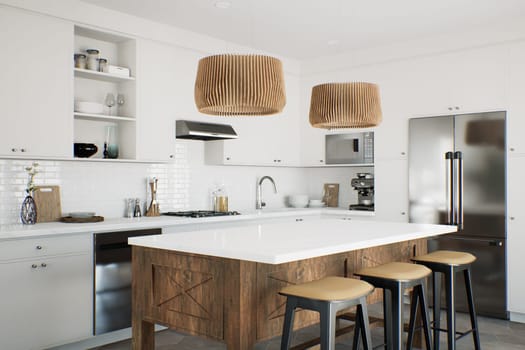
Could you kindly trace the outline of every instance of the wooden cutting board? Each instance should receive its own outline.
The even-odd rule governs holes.
[[[61,210],[60,190],[59,186],[36,186],[36,190],[33,195],[36,204],[37,210],[37,223],[46,222],[59,221],[62,215]]]
[[[339,191],[339,184],[335,183],[326,183],[328,184],[324,184],[323,201],[326,205],[328,207],[338,207],[339,197],[338,199]]]

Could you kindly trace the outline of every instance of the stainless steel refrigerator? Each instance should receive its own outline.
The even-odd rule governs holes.
[[[482,113],[409,119],[409,221],[416,223],[430,223],[458,225],[458,232],[429,240],[429,251],[445,249],[469,252],[478,257],[472,267],[473,293],[478,314],[500,318],[508,319],[506,295],[506,182],[505,112]],[[468,311],[462,274],[455,277],[458,284],[456,294],[457,310]]]

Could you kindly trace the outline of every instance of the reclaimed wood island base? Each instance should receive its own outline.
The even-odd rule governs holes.
[[[391,261],[407,261],[415,254],[426,253],[426,239],[417,238],[395,243],[385,244],[366,244],[370,248],[350,249],[341,245],[335,253],[297,260],[274,253],[272,259],[259,257],[253,252],[256,261],[240,258],[221,257],[216,254],[195,254],[196,249],[190,248],[188,242],[198,245],[200,239],[204,240],[206,231],[200,231],[186,237],[180,234],[159,236],[154,243],[147,244],[144,237],[129,239],[133,247],[132,272],[132,329],[134,350],[154,348],[154,324],[160,324],[189,334],[202,336],[225,342],[228,349],[241,350],[252,349],[255,343],[280,335],[282,331],[286,299],[277,293],[286,285],[306,282],[328,276],[351,276],[354,270]],[[296,314],[294,329],[301,328],[318,322],[318,314],[310,311],[301,311]],[[417,225],[422,226],[434,226],[434,230],[427,231],[427,236],[455,231],[455,227],[432,225]],[[318,251],[318,244],[334,244],[334,239],[321,230],[321,239],[315,246]],[[210,230],[216,239],[219,231],[228,231],[235,237],[235,231],[244,229],[239,227],[232,229]],[[266,242],[254,242],[251,249],[264,250]],[[224,247],[224,241],[219,238],[226,255],[234,255],[232,249]],[[267,224],[264,230],[276,230],[279,224]],[[208,240],[203,251],[210,251],[214,244]],[[373,302],[381,297],[377,292],[371,296]],[[176,242],[177,249],[161,240]],[[295,245],[304,251],[305,247],[299,240]],[[274,244],[284,244],[286,250],[287,243],[281,239]],[[259,239],[262,225],[257,225]],[[346,231],[347,241],[353,236]],[[345,229],[355,228],[345,223]],[[307,226],[295,225],[300,229]],[[280,260],[289,260],[280,264]],[[329,220],[322,220],[324,225]]]

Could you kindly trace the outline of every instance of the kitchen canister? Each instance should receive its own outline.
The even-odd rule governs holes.
[[[98,71],[101,72],[108,73],[108,67],[109,69],[108,60],[104,58],[100,58],[99,60],[98,58]]]
[[[213,207],[214,211],[219,212],[227,212],[228,210],[228,198],[227,194],[226,189],[224,185],[220,185],[213,193]]]
[[[99,61],[98,63],[99,55],[100,53],[98,49],[88,49],[86,50],[87,54],[87,69],[97,71],[99,70]]]
[[[75,68],[84,69],[86,69],[87,60],[87,56],[85,54],[79,53],[78,54],[74,54],[74,56]]]

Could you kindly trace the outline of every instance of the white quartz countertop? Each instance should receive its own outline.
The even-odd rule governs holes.
[[[190,218],[166,216],[133,218],[119,218],[107,219],[103,222],[91,223],[63,223],[59,222],[43,223],[38,223],[34,225],[27,225],[17,224],[0,226],[0,241],[7,240],[26,238],[73,234],[78,233],[93,233],[154,228],[163,228],[190,225],[198,225],[208,223],[217,223],[240,222],[250,220],[267,219],[284,217],[303,216],[333,216],[331,215],[355,217],[364,216],[373,216],[374,212],[358,211],[352,211],[342,208],[282,208],[278,209],[248,210],[240,211],[242,215],[232,216],[223,216],[203,218]]]
[[[454,232],[457,230],[456,226],[369,221],[361,220],[345,220],[338,218],[321,217],[302,221],[272,223],[250,224],[239,226],[204,230],[167,235],[159,235],[130,238],[128,242],[133,245],[198,254],[272,264],[278,264],[371,247]]]

